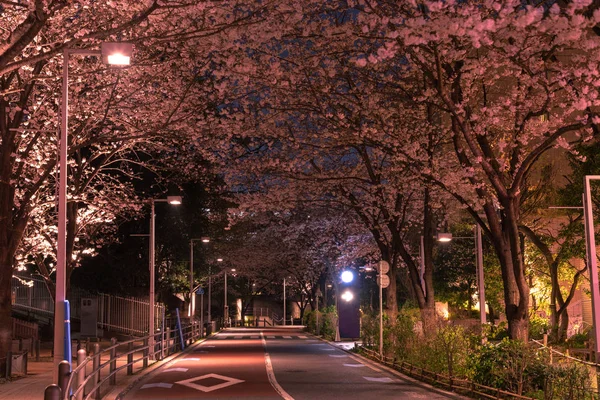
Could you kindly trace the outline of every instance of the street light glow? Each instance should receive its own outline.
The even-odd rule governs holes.
[[[352,293],[348,290],[346,290],[341,296],[341,298],[347,302],[350,302],[353,298],[354,297]]]
[[[180,196],[167,196],[167,202],[172,205],[181,205],[182,203],[182,197]]]
[[[452,233],[438,233],[437,236],[437,240],[440,242],[448,242],[452,241]]]
[[[222,262],[223,260],[223,258],[217,258],[217,262]]]
[[[354,274],[350,271],[348,270],[342,271],[341,278],[344,283],[348,283],[352,282],[354,278]]]
[[[208,243],[210,242],[210,238],[208,237],[202,237],[201,240],[203,243]]]

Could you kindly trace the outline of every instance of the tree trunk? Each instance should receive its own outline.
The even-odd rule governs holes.
[[[557,339],[559,342],[563,342],[567,339],[567,335],[569,323],[569,316],[567,308],[565,307],[559,315],[560,322],[559,327],[557,331]]]
[[[11,283],[12,277],[12,258],[5,249],[0,248],[0,358],[4,358],[6,354],[10,349],[12,344],[12,323],[11,319],[12,301]],[[0,364],[0,372],[3,371],[4,363]]]

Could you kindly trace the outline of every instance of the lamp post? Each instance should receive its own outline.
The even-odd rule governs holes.
[[[63,50],[62,92],[61,113],[61,130],[58,154],[59,164],[58,211],[58,223],[57,230],[58,234],[57,249],[56,284],[54,326],[54,354],[53,361],[55,365],[54,382],[58,384],[58,365],[65,357],[64,345],[65,331],[64,327],[65,317],[64,305],[66,298],[66,259],[67,189],[68,123],[68,71],[69,59],[71,55],[90,55],[94,56],[101,55],[103,62],[110,65],[121,66],[129,65],[133,49],[133,45],[129,43],[102,43],[101,50],[75,49],[67,48]]]
[[[190,298],[189,317],[192,318],[195,316],[195,294],[194,287],[195,289],[194,280],[194,249],[193,245],[194,241],[200,241],[203,243],[209,243],[211,238],[205,237],[195,238],[190,239]],[[205,310],[201,310],[202,315]]]
[[[475,226],[475,237],[466,236],[468,237],[453,237],[451,233],[439,233],[437,237],[438,241],[443,242],[449,242],[454,239],[474,239],[475,241],[477,276],[480,310],[480,322],[482,326],[487,323],[485,307],[485,288],[484,279],[483,260],[482,237],[481,228],[478,223]]]
[[[224,272],[224,325],[226,326],[228,325],[229,315],[228,308],[227,287],[227,269],[225,269]],[[231,271],[235,273],[236,270],[232,268]]]
[[[286,278],[284,278],[283,281],[283,326],[287,325],[286,324]]]
[[[595,239],[595,233],[592,206],[592,200],[590,184],[592,180],[600,180],[600,175],[586,175],[584,179],[584,188],[583,201],[585,226],[586,248],[587,261],[589,270],[589,274],[592,305],[592,315],[593,321],[596,364],[600,363],[600,290],[598,276],[597,255]]]
[[[165,199],[150,199],[151,207],[150,230],[149,261],[150,278],[149,299],[149,324],[148,328],[149,332],[149,353],[151,358],[154,359],[154,345],[155,323],[155,245],[155,202],[166,202],[172,205],[180,205],[182,200],[181,196],[169,196]]]

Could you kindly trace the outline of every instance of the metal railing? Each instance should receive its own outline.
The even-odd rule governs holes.
[[[85,348],[77,351],[77,367],[69,373],[69,362],[63,361],[59,367],[59,385],[51,385],[45,388],[44,400],[66,400],[101,399],[109,387],[116,385],[119,372],[125,370],[127,375],[133,375],[136,367],[140,370],[149,366],[152,360],[161,360],[191,344],[203,336],[203,329],[198,321],[193,321],[182,329],[183,344],[177,330],[168,328],[163,332],[159,332],[154,335],[154,345],[151,349],[148,343],[151,335],[118,343],[116,338],[111,339],[111,346],[101,350],[99,343],[95,343],[91,355],[87,355]]]
[[[100,293],[96,295],[92,295],[74,286],[70,292],[68,297],[70,301],[72,319],[81,319],[81,298],[96,298],[98,302],[97,313],[97,324],[98,328],[110,331],[140,336],[148,333],[149,303],[147,299],[141,298],[118,296]],[[39,277],[20,276],[16,275],[12,278],[13,307],[22,309],[43,315],[54,315],[54,301],[43,279]],[[155,326],[161,327],[163,314],[165,309],[163,304],[157,303],[155,307]]]

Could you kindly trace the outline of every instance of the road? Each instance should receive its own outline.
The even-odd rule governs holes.
[[[189,352],[166,364],[133,387],[123,398],[124,400],[145,399],[257,399],[270,400],[280,399],[293,400],[336,399],[353,400],[378,399],[425,399],[429,400],[459,398],[413,382],[386,371],[380,367],[293,328],[265,329],[231,329],[221,332],[196,346]]]

